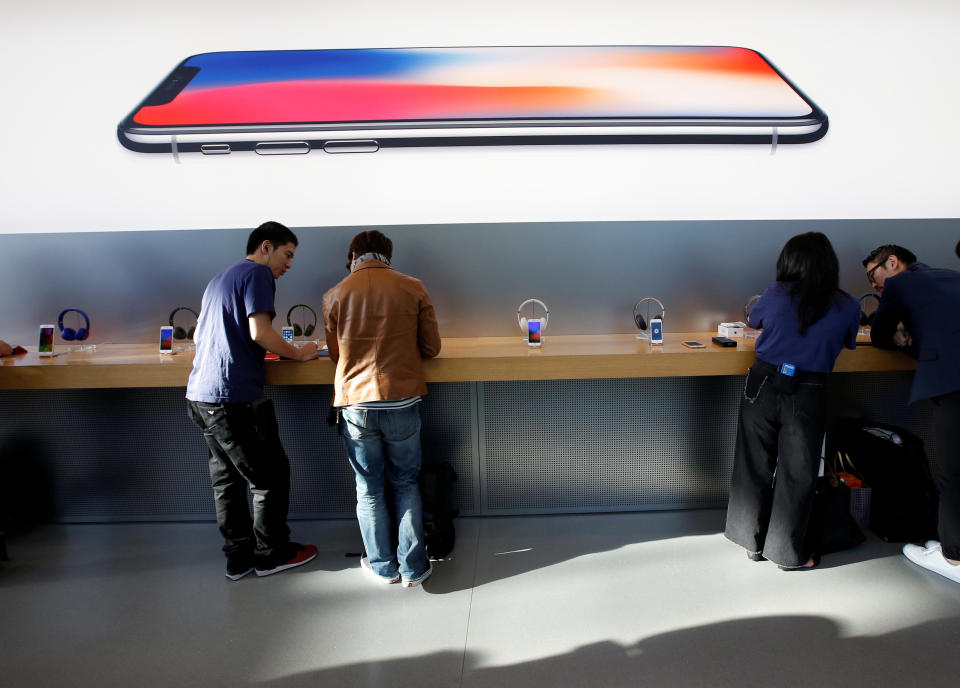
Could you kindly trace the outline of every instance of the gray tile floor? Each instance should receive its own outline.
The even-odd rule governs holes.
[[[722,510],[659,513],[459,519],[455,558],[435,565],[434,577],[419,590],[380,585],[360,575],[357,558],[344,555],[360,550],[358,530],[352,521],[295,522],[294,538],[319,544],[320,557],[305,567],[270,577],[226,581],[214,524],[59,525],[22,532],[8,543],[13,560],[0,564],[0,686],[352,686],[499,686],[956,686],[960,669],[960,586],[913,566],[899,555],[899,546],[872,539],[854,550],[826,557],[818,570],[787,573],[768,563],[753,563],[721,536]]]

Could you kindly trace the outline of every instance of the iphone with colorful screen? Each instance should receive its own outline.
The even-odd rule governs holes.
[[[117,126],[121,144],[136,152],[198,152],[215,156],[240,151],[273,154],[372,152],[389,147],[480,145],[644,143],[807,143],[823,137],[829,125],[825,113],[759,52],[746,48],[717,46],[545,46],[358,49],[230,52],[203,53],[185,59]]]
[[[39,326],[38,345],[38,356],[54,356],[54,337],[55,325],[51,324],[42,324]]]

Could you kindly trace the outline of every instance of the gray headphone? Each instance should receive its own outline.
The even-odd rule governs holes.
[[[870,325],[871,316],[867,314],[863,307],[863,303],[866,298],[871,297],[877,300],[879,305],[879,298],[876,293],[871,291],[863,294],[858,297],[858,301],[860,305],[860,325],[865,326]]]
[[[644,297],[635,304],[633,312],[634,322],[640,331],[645,332],[649,325],[648,321],[639,313],[639,308],[643,303],[655,302],[660,306],[660,313],[659,318],[662,320],[665,314],[665,309],[661,301],[654,297]]]

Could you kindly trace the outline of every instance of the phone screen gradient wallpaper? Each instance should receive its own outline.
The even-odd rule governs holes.
[[[537,318],[532,320],[528,320],[528,342],[533,344],[534,343],[541,343],[541,321]]]
[[[170,351],[173,347],[173,328],[162,328],[160,338],[160,350],[165,351]]]
[[[133,118],[136,124],[148,126],[221,125],[226,124],[371,122],[417,120],[690,117],[804,117],[813,109],[759,54],[749,49],[730,47],[592,47],[439,48],[237,52],[209,53],[188,58],[182,65],[200,70],[170,103],[140,107]]]
[[[52,327],[45,327],[40,329],[39,335],[38,352],[49,353],[53,351],[54,337],[54,331]]]

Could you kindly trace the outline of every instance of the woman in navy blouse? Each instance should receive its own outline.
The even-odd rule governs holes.
[[[738,430],[725,533],[726,537],[745,548],[750,559],[757,561],[768,559],[784,569],[812,568],[819,561],[819,553],[813,551],[807,535],[825,425],[825,384],[842,347],[855,348],[860,312],[858,301],[838,288],[838,259],[826,235],[811,231],[788,239],[777,261],[777,277],[758,300],[749,315],[750,325],[763,330],[756,344],[757,360],[747,374],[739,415]]]

